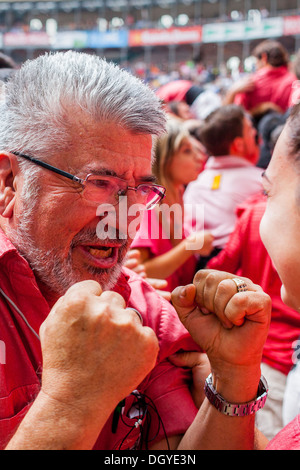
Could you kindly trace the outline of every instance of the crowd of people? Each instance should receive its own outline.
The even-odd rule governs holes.
[[[43,55],[20,66],[4,61],[0,106],[0,339],[5,348],[5,360],[0,361],[0,449],[80,449],[129,450],[273,449],[300,450],[300,397],[299,356],[300,322],[297,253],[299,249],[299,212],[298,165],[300,141],[299,55],[292,67],[285,49],[279,42],[267,40],[256,47],[257,71],[236,83],[223,97],[188,80],[176,80],[154,90],[128,72],[96,56],[71,51]]]

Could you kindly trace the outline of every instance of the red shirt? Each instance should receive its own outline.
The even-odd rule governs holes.
[[[262,103],[267,102],[271,102],[279,106],[284,112],[288,109],[290,102],[290,97],[292,89],[292,85],[296,78],[294,74],[290,72],[286,66],[274,67],[267,66],[260,69],[252,75],[255,83],[255,89],[250,92],[237,94],[235,98],[235,103],[243,106],[247,111]]]
[[[164,430],[168,436],[184,433],[194,419],[197,411],[189,391],[190,371],[173,366],[168,360],[168,356],[179,350],[194,350],[198,349],[179,320],[175,311],[171,305],[156,293],[154,289],[139,276],[125,268],[116,289],[124,298],[129,306],[137,309],[143,317],[144,325],[152,328],[158,337],[160,348],[156,366],[137,388],[148,404],[152,404],[140,421],[144,429],[151,415],[149,440],[158,441],[165,437]],[[1,354],[0,373],[0,449],[4,448],[14,433],[39,391],[42,366],[42,357],[40,343],[18,312],[0,292],[0,340],[5,346],[5,362]],[[0,230],[0,288],[15,304],[25,316],[28,323],[38,333],[41,324],[49,314],[49,306],[40,291],[33,273],[27,261],[22,257]],[[112,432],[112,416],[108,420],[95,445],[95,449],[133,448],[140,437],[141,426],[134,426],[138,418],[126,416],[132,411],[136,396],[131,395],[126,398],[123,413],[119,418],[116,429]],[[162,419],[163,428],[158,416]]]
[[[235,228],[224,250],[216,257],[210,260],[208,264],[208,268],[222,270],[249,278],[255,283],[261,286],[264,291],[272,298],[272,313],[270,329],[263,353],[263,362],[287,375],[292,367],[292,343],[300,337],[300,314],[283,303],[280,296],[281,282],[270,258],[260,238],[259,231],[260,222],[265,210],[266,201],[264,197],[259,195],[246,203],[239,211],[239,218]]]

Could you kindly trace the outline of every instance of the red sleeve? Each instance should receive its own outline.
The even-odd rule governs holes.
[[[248,94],[244,93],[240,93],[236,95],[234,99],[234,104],[241,106],[247,110],[249,110],[250,106]]]
[[[141,389],[154,403],[157,413],[151,413],[151,429],[157,431],[154,441],[159,441],[168,436],[184,434],[193,421],[198,411],[191,396],[190,387],[192,379],[191,370],[175,366],[167,358],[178,351],[195,351],[199,349],[188,332],[181,323],[173,306],[159,295],[155,291],[147,282],[136,280],[131,284],[132,294],[129,305],[139,310],[143,317],[144,323],[155,331],[159,342],[159,353],[156,366],[142,384]],[[159,426],[158,419],[164,424]]]

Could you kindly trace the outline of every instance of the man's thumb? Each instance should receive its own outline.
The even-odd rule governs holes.
[[[201,365],[203,356],[207,357],[205,353],[203,353],[196,351],[185,351],[183,352],[179,352],[170,356],[169,357],[168,359],[175,365],[179,367],[193,368],[193,367]]]

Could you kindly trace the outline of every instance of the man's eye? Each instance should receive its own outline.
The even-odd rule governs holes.
[[[152,193],[152,189],[151,186],[147,185],[139,185],[138,188],[139,193],[142,195],[147,196],[151,191]]]
[[[90,181],[93,185],[100,189],[109,189],[113,186],[110,181],[106,180],[99,179],[95,179]]]

